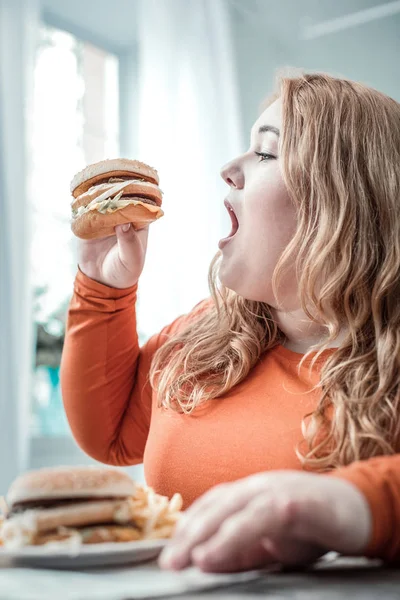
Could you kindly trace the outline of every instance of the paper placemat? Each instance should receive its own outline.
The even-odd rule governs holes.
[[[255,571],[233,574],[206,574],[195,568],[190,568],[180,572],[161,571],[155,562],[127,568],[113,568],[82,571],[67,571],[18,568],[6,568],[0,569],[0,600],[130,600],[156,598],[172,595],[204,590],[255,580],[261,576],[261,571]]]

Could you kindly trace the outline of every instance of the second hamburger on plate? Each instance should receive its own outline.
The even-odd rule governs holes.
[[[110,542],[118,543],[154,539],[162,539],[171,537],[179,517],[183,499],[178,493],[170,500],[157,494],[152,490],[135,482],[124,471],[100,467],[60,467],[29,472],[17,478],[10,488],[7,498],[7,513],[0,532],[3,545],[7,548],[21,548],[25,546],[39,546],[51,543],[64,544],[96,544]]]

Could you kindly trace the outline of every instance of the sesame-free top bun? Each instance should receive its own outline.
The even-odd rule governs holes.
[[[7,495],[7,502],[10,509],[16,504],[39,500],[85,498],[105,497],[110,498],[121,498],[134,495],[136,487],[134,482],[127,473],[120,470],[94,466],[92,467],[62,467],[43,469],[28,472],[18,477],[11,486]]]
[[[95,184],[105,179],[109,176],[114,178],[121,177],[137,176],[158,185],[159,183],[159,177],[157,171],[148,165],[139,161],[121,158],[116,158],[102,161],[88,166],[76,174],[71,182],[71,192],[75,198],[86,191]]]

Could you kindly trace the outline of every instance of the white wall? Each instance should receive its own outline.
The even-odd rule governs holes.
[[[325,70],[365,83],[374,87],[400,101],[400,70],[399,66],[400,50],[400,14],[365,24],[336,33],[329,34],[312,40],[299,42],[298,53],[299,59],[306,68]]]
[[[321,2],[317,4],[311,1],[284,0],[279,3],[271,3],[264,0],[257,2],[250,0],[245,3],[247,12],[242,11],[238,2],[232,5],[232,17],[237,70],[240,92],[240,102],[242,111],[244,139],[248,140],[250,129],[257,116],[260,103],[272,89],[274,76],[277,69],[284,66],[291,66],[324,71],[363,82],[376,88],[400,101],[400,13],[311,39],[300,39],[307,22],[331,21],[333,7],[335,7],[334,18],[351,13],[351,8],[357,12],[361,9],[369,9],[376,5],[386,4],[378,1],[354,0],[350,2]]]
[[[268,0],[227,0],[231,10],[235,55],[240,92],[244,138],[247,142],[251,126],[257,116],[260,103],[271,90],[274,74],[277,68],[288,65],[320,70],[362,81],[400,100],[400,13],[381,18],[376,18],[370,22],[310,40],[301,40],[302,31],[309,24],[316,24],[345,16],[361,14],[360,20],[365,11],[374,10],[397,4],[386,0],[282,0],[275,2]],[[61,27],[70,27],[93,43],[104,44],[111,50],[122,52],[127,58],[124,71],[129,72],[129,56],[135,55],[137,0],[115,0],[111,3],[107,0],[41,0],[44,14]],[[123,149],[129,150],[128,145],[123,139]],[[134,128],[135,124],[130,122],[128,129]],[[130,98],[134,100],[131,87]],[[127,79],[123,85],[129,86]]]
[[[274,75],[277,68],[287,63],[286,48],[275,39],[268,37],[264,29],[255,25],[252,21],[247,21],[233,9],[231,15],[237,77],[240,97],[239,98],[242,120],[243,133],[242,137],[247,145],[249,141],[250,130],[259,113],[261,102],[270,94],[273,89]]]

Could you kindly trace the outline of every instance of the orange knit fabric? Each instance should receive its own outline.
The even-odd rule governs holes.
[[[193,317],[193,313],[178,319],[139,349],[135,313],[136,286],[125,290],[116,290],[95,282],[79,272],[76,278],[74,294],[70,306],[61,372],[62,393],[67,416],[76,441],[86,453],[101,462],[116,465],[130,465],[144,462],[146,481],[159,493],[169,496],[178,491],[183,495],[185,507],[217,483],[235,480],[257,472],[281,469],[300,469],[301,465],[295,453],[295,447],[301,440],[301,422],[303,417],[314,409],[318,400],[318,391],[309,391],[318,379],[321,365],[332,350],[327,350],[320,358],[309,379],[308,361],[298,373],[298,364],[302,356],[280,346],[266,353],[244,381],[223,398],[210,401],[189,416],[157,408],[157,392],[151,389],[148,378],[152,356],[168,336],[178,331]],[[400,557],[400,456],[374,458],[339,469],[331,475],[346,479],[359,487],[366,496],[373,513],[373,534],[366,554],[393,560]]]

